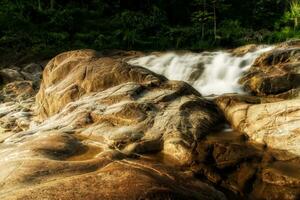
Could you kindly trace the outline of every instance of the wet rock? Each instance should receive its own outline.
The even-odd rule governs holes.
[[[234,56],[242,56],[250,52],[253,52],[257,50],[259,46],[255,44],[251,44],[243,46],[233,49],[231,52]]]
[[[286,44],[277,46],[276,48],[270,51],[265,53],[257,59],[248,72],[240,79],[240,83],[243,84],[244,88],[249,91],[258,95],[273,95],[282,93],[299,87],[300,80],[300,76],[299,72],[300,68],[300,45],[299,41],[294,41]]]

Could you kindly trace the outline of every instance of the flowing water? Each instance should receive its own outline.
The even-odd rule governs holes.
[[[242,93],[242,89],[238,82],[241,75],[247,70],[248,70],[258,56],[274,48],[270,46],[260,46],[256,51],[247,53],[242,56],[235,56],[231,53],[227,51],[206,52],[198,53],[183,53],[169,52],[149,55],[129,60],[128,63],[144,67],[164,76],[171,80],[177,80],[186,81],[199,91],[203,96],[214,95],[220,95],[226,93]]]

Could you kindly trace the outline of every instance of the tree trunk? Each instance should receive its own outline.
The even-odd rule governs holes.
[[[205,32],[205,22],[206,21],[202,20],[202,28],[201,35],[201,39],[204,40]],[[204,0],[203,5],[203,13],[207,12],[206,11],[206,0]]]
[[[298,18],[296,16],[294,19],[294,30],[296,30],[298,26]]]
[[[51,10],[55,8],[54,7],[55,0],[50,0],[50,8]]]
[[[39,0],[38,1],[38,10],[42,11],[41,1]]]
[[[217,26],[216,11],[216,2],[215,0],[213,5],[214,13],[214,37],[216,41],[217,38]]]

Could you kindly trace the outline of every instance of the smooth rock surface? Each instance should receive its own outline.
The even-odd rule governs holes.
[[[259,143],[264,144],[271,148],[285,150],[298,156],[300,155],[300,100],[298,99],[281,101],[269,103],[261,103],[257,97],[258,102],[255,102],[253,97],[231,96],[223,96],[216,100],[217,104],[224,113],[226,118],[235,129],[247,135],[252,140]]]
[[[0,198],[5,199],[184,199],[226,199],[223,193],[193,177],[193,174],[180,170],[180,166],[188,166],[192,161],[194,148],[198,140],[208,134],[210,129],[216,125],[221,118],[215,105],[211,102],[202,98],[200,94],[186,83],[177,81],[169,81],[165,78],[140,67],[133,67],[117,59],[100,57],[97,52],[90,50],[82,50],[63,53],[51,60],[44,70],[42,83],[36,99],[36,103],[30,102],[28,110],[31,114],[27,119],[31,122],[20,131],[13,128],[22,110],[11,101],[3,105],[3,120],[9,118],[8,122],[15,122],[9,125],[0,145]],[[19,94],[16,90],[10,89],[11,93],[15,95]],[[147,156],[159,153],[160,156]],[[16,121],[10,118],[16,116]]]

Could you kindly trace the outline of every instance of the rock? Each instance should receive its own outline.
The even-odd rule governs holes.
[[[36,88],[39,86],[41,79],[42,72],[42,68],[40,65],[34,64],[29,64],[23,69],[22,69],[18,67],[14,67],[2,69],[0,71],[0,75],[1,83],[5,85],[6,84],[17,81],[32,81]]]
[[[228,198],[233,199],[290,199],[297,200],[300,190],[299,179],[299,175],[300,157],[293,154],[289,154],[285,151],[277,150],[260,145],[242,136],[243,134],[234,130],[226,130],[209,134],[202,140],[198,142],[195,155],[193,159],[193,164],[191,168],[197,178],[204,178],[216,185],[223,188]]]
[[[42,66],[38,64],[34,63],[31,63],[27,65],[23,68],[23,71],[28,73],[35,74],[41,73],[43,70]]]
[[[140,67],[133,67],[123,62],[120,62],[110,58],[97,57],[98,53],[92,50],[85,50],[83,51],[77,51],[67,52],[59,55],[50,61],[46,67],[43,73],[44,80],[41,84],[41,89],[37,96],[37,103],[39,107],[38,112],[40,116],[44,119],[57,113],[68,103],[76,100],[80,97],[87,93],[103,91],[111,87],[119,85],[123,83],[134,82],[144,85],[154,85],[162,82],[166,79]]]
[[[49,126],[49,123],[59,125],[61,129],[72,126],[75,132],[78,128],[88,127],[82,133],[107,141],[107,145],[126,153],[143,153],[157,151],[162,151],[185,163],[190,162],[192,154],[191,150],[198,138],[203,137],[208,131],[220,118],[217,110],[212,103],[202,98],[193,88],[182,82],[170,81],[143,68],[131,66],[125,63],[107,58],[96,58],[96,52],[90,51],[76,51],[62,54],[53,59],[45,68],[43,81],[37,97],[38,113],[41,120],[54,115],[50,120],[46,120],[40,127]]]
[[[289,91],[289,90],[297,88],[300,86],[300,41],[295,41],[293,42],[283,44],[285,45],[280,45],[270,51],[265,53],[256,59],[255,63],[251,67],[249,71],[240,79],[240,83],[244,86],[245,90],[261,96],[266,95],[274,95]]]
[[[249,196],[250,196],[250,199],[275,199],[294,200],[298,200],[299,198],[300,193],[300,189],[296,187],[297,188],[286,187],[269,184],[262,183],[258,181],[254,184],[253,188],[254,188],[252,192]]]
[[[236,48],[232,50],[231,49],[231,53],[235,56],[244,56],[246,54],[250,52],[253,52],[257,50],[258,49],[258,45],[254,44],[249,44],[247,45],[246,45]]]
[[[75,199],[106,199],[117,200],[122,199],[126,200],[135,199],[200,199],[209,200],[226,199],[224,195],[206,184],[173,170],[164,167],[158,164],[155,165],[144,161],[136,161],[128,160],[112,161],[108,159],[96,159],[87,161],[65,164],[61,162],[44,160],[30,162],[25,160],[22,164],[22,168],[17,173],[21,179],[24,189],[20,188],[20,185],[9,185],[14,181],[18,181],[12,176],[8,177],[7,182],[4,187],[2,185],[2,191],[5,190],[5,195],[0,195],[4,200],[13,199],[60,199],[64,200]],[[65,170],[67,166],[68,170]]]
[[[270,103],[254,103],[250,98],[238,96],[223,96],[216,100],[217,104],[224,113],[226,118],[235,129],[245,134],[253,141],[266,145],[271,148],[282,150],[284,150],[297,156],[300,155],[300,104],[300,100],[298,99],[282,101]]]
[[[28,129],[32,121],[33,113],[34,101],[35,103],[34,97],[37,92],[33,89],[33,85],[31,81],[17,81],[6,84],[0,92],[1,99],[0,110],[0,134],[11,132],[15,132],[24,131]]]
[[[0,134],[4,133],[5,132],[13,132],[15,133],[20,131],[24,131],[28,129],[32,121],[33,113],[32,114],[32,109],[34,102],[34,98],[30,98],[22,101],[16,102],[9,101],[11,102],[2,103],[0,106],[0,125],[1,129],[0,130]]]
[[[24,80],[24,76],[23,78],[22,74],[15,70],[7,68],[3,69],[1,69],[0,72],[0,76],[2,84],[5,84],[16,81],[22,81]]]
[[[207,135],[211,129],[221,120],[218,109],[213,102],[206,100],[188,84],[178,81],[170,81],[163,77],[143,68],[129,65],[119,59],[104,57],[92,50],[84,50],[67,52],[59,55],[50,61],[44,70],[42,83],[37,96],[35,105],[31,103],[27,111],[31,112],[36,105],[35,113],[28,117],[30,124],[20,120],[27,112],[20,113],[20,109],[15,102],[8,102],[0,107],[3,116],[0,120],[7,120],[7,129],[12,133],[3,138],[0,144],[0,197],[4,199],[138,199],[226,199],[223,193],[200,181],[184,170],[192,161],[194,148],[199,140]],[[148,159],[149,154],[155,159]],[[22,130],[15,130],[14,126]]]
[[[215,143],[214,145],[212,154],[215,161],[217,167],[220,168],[235,166],[239,163],[247,159],[253,158],[253,157],[257,156],[258,153],[252,148],[247,146],[248,145],[232,144],[221,144]]]
[[[296,187],[300,187],[300,168],[299,163],[291,163],[279,161],[274,163],[273,163],[262,171],[262,179],[264,182],[280,186]]]
[[[33,85],[31,81],[15,81],[4,86],[4,87],[2,90],[1,95],[4,97],[5,101],[12,100],[24,100],[35,95],[36,93],[34,89],[33,90]]]
[[[300,40],[298,39],[292,39],[290,40],[289,40],[285,42],[279,43],[277,46],[277,47],[282,48],[286,48],[296,46],[296,47],[299,46]]]

